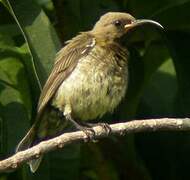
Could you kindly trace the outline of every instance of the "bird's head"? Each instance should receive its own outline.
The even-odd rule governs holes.
[[[138,20],[134,18],[134,17],[127,13],[113,12],[109,12],[100,17],[99,21],[96,23],[92,30],[92,32],[97,38],[108,41],[115,41],[115,40],[120,38],[124,35],[130,30],[145,24],[150,24],[156,26],[160,28],[163,28],[158,22],[146,19],[140,19]]]

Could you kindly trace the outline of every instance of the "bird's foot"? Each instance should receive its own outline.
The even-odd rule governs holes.
[[[92,127],[91,128],[96,126],[100,126],[105,130],[107,135],[109,135],[111,132],[111,128],[109,124],[107,123],[86,123],[84,124],[88,127]]]
[[[96,142],[95,137],[95,130],[94,132],[93,128],[88,127],[84,126],[82,126],[78,124],[76,128],[82,131],[86,134],[86,138],[85,141],[88,142],[89,141]]]
[[[76,129],[83,131],[86,135],[86,137],[87,137],[85,141],[91,141],[95,142],[96,141],[95,138],[95,132],[92,127],[87,126],[83,125],[81,125],[70,116],[72,115],[69,115],[65,116],[67,120],[68,120],[73,124]]]

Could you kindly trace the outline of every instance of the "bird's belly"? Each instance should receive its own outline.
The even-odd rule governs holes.
[[[69,110],[75,118],[82,120],[87,120],[94,119],[103,115],[107,112],[112,112],[117,105],[118,105],[125,93],[127,85],[127,67],[122,69],[123,72],[118,75],[118,73],[113,65],[109,65],[91,60],[89,61],[85,58],[85,62],[77,64],[77,66],[67,79],[62,83],[53,99],[53,105],[65,114],[67,114]]]

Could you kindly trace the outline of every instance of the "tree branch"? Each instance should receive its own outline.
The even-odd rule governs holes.
[[[109,135],[107,133],[105,129],[100,126],[97,126],[93,128],[95,132],[95,138],[99,138],[106,137],[110,135],[122,135],[130,133],[146,132],[165,131],[189,131],[190,129],[190,118],[179,119],[175,118],[164,118],[160,119],[138,120],[123,123],[119,123],[110,125],[111,129],[111,131]],[[44,141],[33,147],[24,151],[19,152],[12,156],[4,160],[0,161],[0,173],[2,172],[6,172],[11,171],[16,169],[25,162],[26,162],[32,159],[37,158],[41,155],[50,151],[60,148],[64,148],[66,145],[71,144],[77,142],[86,142],[87,138],[85,133],[81,131],[79,131],[75,132],[65,133],[55,138],[45,141]]]

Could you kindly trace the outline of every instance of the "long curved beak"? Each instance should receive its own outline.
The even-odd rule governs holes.
[[[160,29],[164,29],[164,27],[159,23],[155,21],[147,19],[139,19],[134,21],[130,24],[126,24],[125,27],[126,31],[127,31],[136,27],[144,25],[149,25],[154,26]]]

